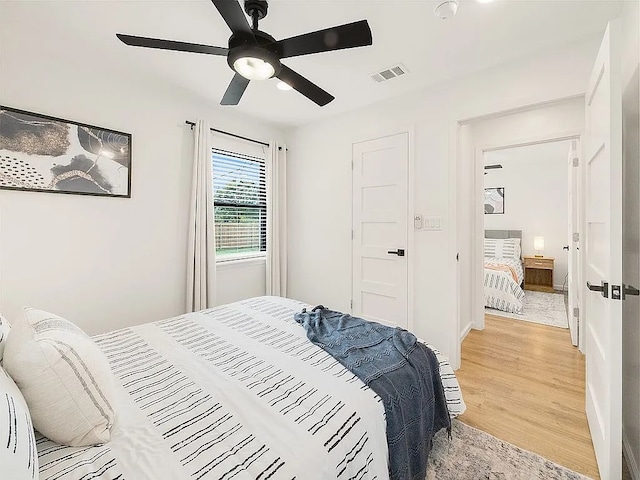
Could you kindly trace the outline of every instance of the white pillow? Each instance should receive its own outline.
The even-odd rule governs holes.
[[[108,442],[115,415],[113,404],[115,395],[113,376],[106,358],[97,345],[79,328],[70,322],[50,313],[25,307],[24,317],[14,323],[5,348],[4,367],[19,387],[27,403],[36,429],[52,440],[65,445],[84,446]]]
[[[0,363],[2,362],[4,349],[5,347],[7,338],[11,328],[9,323],[0,313]]]
[[[30,480],[39,478],[38,461],[34,431],[27,405],[20,391],[14,382],[4,370],[0,367],[0,478],[15,480]]]
[[[521,255],[521,244],[520,239],[516,238],[502,239],[490,239],[484,238],[484,256],[494,258],[511,258],[520,259]]]

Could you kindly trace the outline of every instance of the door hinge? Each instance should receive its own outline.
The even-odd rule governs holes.
[[[574,158],[573,157],[572,162],[573,167],[578,167],[579,165],[579,158]]]
[[[573,233],[572,238],[574,242],[578,242],[579,240],[579,233]]]
[[[351,237],[352,241],[354,238],[354,231],[352,228]]]
[[[354,167],[354,162],[355,161],[351,160],[351,168],[353,171]]]
[[[573,316],[577,319],[579,319],[579,307],[574,307],[573,310]]]
[[[352,311],[353,307],[353,300],[351,300],[350,303],[350,308]]]

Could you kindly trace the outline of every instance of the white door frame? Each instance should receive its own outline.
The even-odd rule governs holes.
[[[382,130],[373,134],[367,134],[366,136],[352,139],[352,150],[354,144],[407,133],[408,135],[408,158],[407,193],[408,200],[407,215],[407,301],[407,325],[409,331],[414,331],[414,301],[415,241],[414,237],[413,220],[415,212],[414,198],[415,192],[413,181],[415,169],[415,150],[414,146],[415,130],[414,125],[408,125],[395,130],[389,131],[388,129]],[[353,243],[350,251],[351,277],[350,287],[351,291],[351,296],[353,296],[353,280],[354,276],[353,263]],[[350,198],[353,198],[353,168],[351,171],[350,194]],[[353,208],[351,208],[351,228],[353,228]],[[353,313],[352,307],[353,303],[353,299],[351,299],[351,304],[350,313]],[[350,161],[353,162],[353,149]]]
[[[459,252],[458,219],[458,207],[460,191],[458,171],[461,159],[461,126],[474,122],[542,108],[580,98],[584,98],[584,93],[564,97],[521,105],[517,107],[499,111],[494,111],[472,117],[459,119],[451,123],[449,130],[449,216],[451,220],[448,225],[450,250],[449,255],[452,279],[450,283],[455,289],[451,298],[455,305],[455,319],[450,324],[449,344],[450,360],[453,369],[458,369],[461,363],[460,310],[460,296],[461,296],[457,256]],[[568,132],[574,137],[581,136],[583,132]],[[567,135],[568,131],[558,134],[558,136]],[[473,305],[478,304],[472,295]],[[481,314],[481,320],[484,325],[484,316]],[[581,311],[584,311],[581,298]]]
[[[579,239],[575,241],[575,233],[584,235],[580,221],[581,177],[580,163],[581,159],[580,150],[581,146],[579,141],[572,142],[567,160],[568,182],[571,195],[569,204],[568,202],[569,229],[567,238],[569,247],[568,256],[568,279],[567,283],[568,299],[568,320],[572,344],[579,345],[579,321],[574,314],[574,309],[579,308],[581,279],[579,264],[580,260]],[[576,300],[574,294],[577,294],[577,303]],[[575,164],[576,160],[578,163],[577,167]]]

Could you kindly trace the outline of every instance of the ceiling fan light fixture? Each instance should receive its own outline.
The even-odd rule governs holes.
[[[275,72],[275,68],[268,62],[256,57],[241,57],[233,62],[233,69],[242,76],[250,80],[265,80],[274,76]]]
[[[230,67],[240,75],[249,80],[265,80],[274,77],[280,73],[282,66],[276,52],[264,46],[241,43],[235,47],[230,41],[230,51],[227,59]]]

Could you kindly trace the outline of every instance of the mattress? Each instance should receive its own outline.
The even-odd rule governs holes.
[[[302,328],[293,319],[293,314],[308,306],[297,301],[273,297],[259,297],[161,321],[119,330],[93,338],[107,356],[117,383],[117,414],[110,443],[85,448],[61,446],[39,435],[37,441],[41,479],[58,480],[123,479],[203,479],[270,480],[287,479],[387,479],[388,475],[384,409],[378,396],[324,351],[308,341]],[[434,349],[440,363],[440,371],[451,417],[461,414],[465,408],[458,383],[446,358]]]
[[[524,273],[522,265],[519,259],[505,258],[497,258],[485,257],[484,262],[485,266],[484,271],[484,292],[485,306],[491,308],[511,313],[522,314],[523,302],[525,294],[521,287],[524,277]],[[496,270],[495,267],[508,267],[508,271],[504,271]],[[514,279],[511,272],[515,272],[516,278]]]

